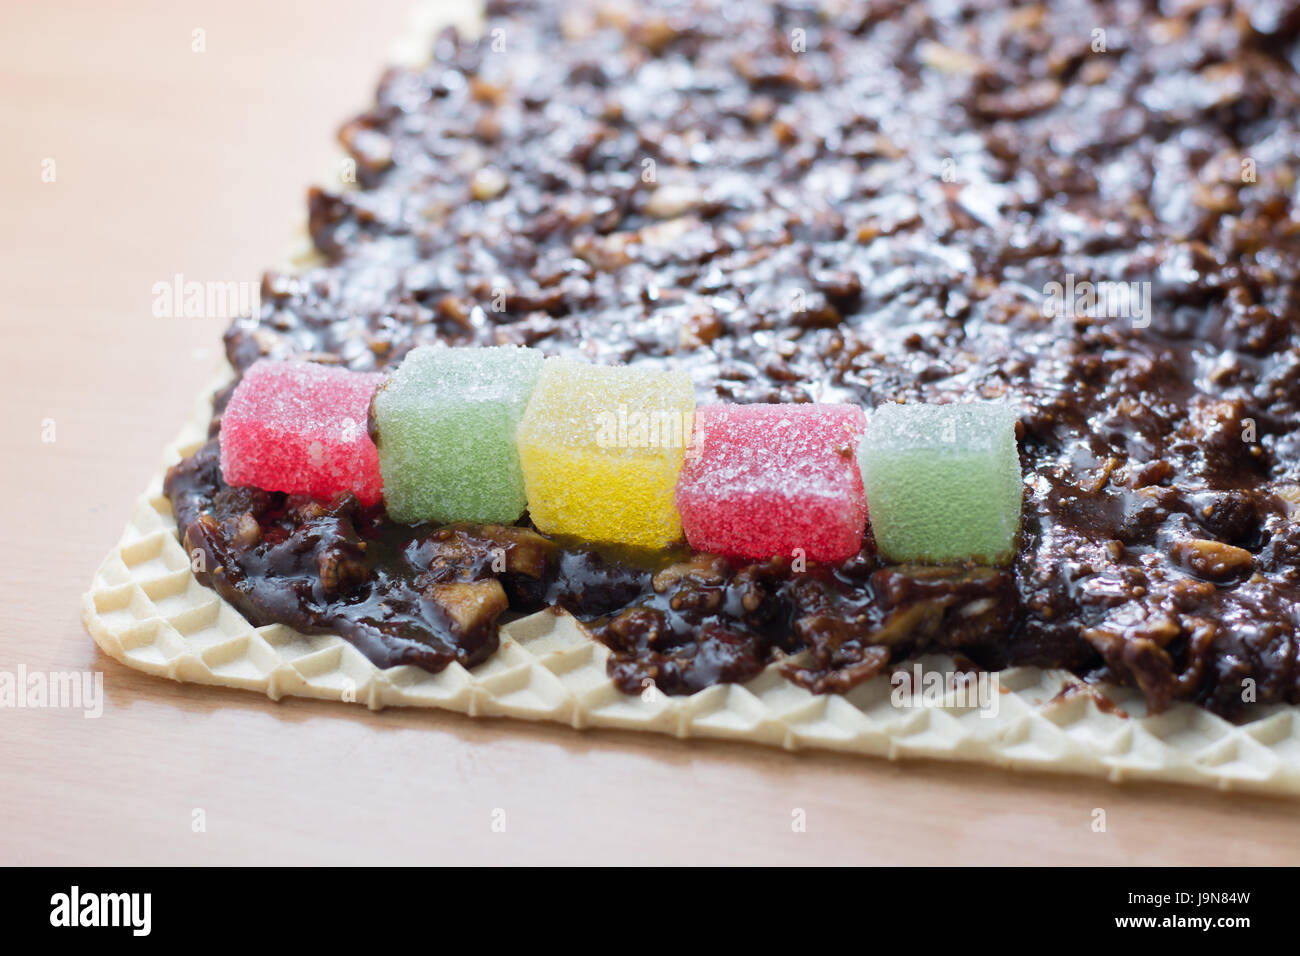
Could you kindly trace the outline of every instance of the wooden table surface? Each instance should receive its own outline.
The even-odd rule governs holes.
[[[0,556],[0,670],[100,670],[107,693],[102,717],[39,709],[0,708],[0,864],[27,863],[807,863],[1073,863],[1096,864],[1293,863],[1300,861],[1300,803],[1166,786],[1131,786],[923,762],[905,763],[767,749],[400,710],[372,714],[323,702],[272,702],[249,693],[176,684],[138,674],[101,655],[78,621],[78,601],[202,383],[219,362],[224,318],[156,318],[153,284],[172,280],[249,281],[279,259],[304,209],[304,190],[334,159],[333,134],[340,121],[367,102],[389,42],[406,22],[405,2],[203,2],[54,0],[5,6],[0,17],[0,258],[4,282],[0,496],[5,531]],[[1106,832],[1092,830],[1094,808],[1107,811]],[[806,832],[791,827],[795,810],[806,812]],[[495,811],[505,810],[505,833],[492,829]],[[194,810],[204,813],[205,832],[193,832]]]

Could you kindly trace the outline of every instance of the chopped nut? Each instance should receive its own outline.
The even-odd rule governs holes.
[[[436,303],[434,307],[438,315],[454,322],[467,330],[473,330],[472,317],[472,304],[450,293],[441,297]]]
[[[662,16],[655,16],[635,24],[631,32],[631,38],[655,53],[661,53],[679,33],[669,18]]]
[[[993,597],[986,597],[966,604],[959,608],[957,613],[964,617],[971,617],[983,614],[995,608],[998,602]]]
[[[233,539],[233,543],[242,548],[249,548],[257,544],[261,537],[261,528],[259,523],[251,512],[244,512],[239,518]]]
[[[684,579],[707,586],[716,586],[725,582],[729,567],[727,560],[714,554],[700,553],[693,556],[690,560],[673,564],[658,572],[652,579],[652,585],[656,593],[663,593]]]
[[[472,176],[485,166],[485,156],[483,148],[477,143],[470,142],[452,158],[451,165],[457,171],[465,175]]]
[[[311,498],[304,498],[288,502],[287,511],[298,523],[304,523],[321,518],[327,514],[327,510],[323,504]]]
[[[318,573],[323,587],[327,594],[334,595],[345,593],[366,579],[368,572],[364,564],[338,548],[330,548],[320,552],[317,558]]]
[[[770,128],[775,139],[784,146],[791,146],[799,141],[799,131],[796,125],[781,118],[777,118],[772,123]]]
[[[277,357],[288,353],[290,349],[286,340],[282,335],[264,328],[257,328],[250,333],[250,337],[257,347],[260,354],[264,356]]]
[[[633,258],[628,251],[635,238],[632,233],[624,232],[603,236],[579,236],[572,241],[575,255],[601,272],[613,272],[632,263]]]
[[[1156,485],[1173,474],[1174,468],[1169,462],[1162,460],[1156,460],[1138,468],[1130,473],[1129,482],[1130,487],[1141,489]]]
[[[704,311],[692,314],[679,329],[678,344],[683,348],[694,348],[707,345],[719,337],[725,329],[724,323],[716,311],[710,308]]]
[[[673,219],[684,215],[700,205],[704,196],[697,187],[689,184],[662,184],[647,199],[644,210],[647,215],[661,219]]]
[[[432,222],[442,222],[449,216],[452,210],[452,205],[444,199],[439,199],[435,198],[429,202],[420,210],[420,214],[426,219]]]
[[[539,580],[545,572],[548,559],[557,549],[555,542],[530,529],[513,526],[492,525],[479,527],[478,531],[494,543],[504,547],[506,573],[518,574]]]
[[[1169,17],[1154,20],[1148,28],[1154,43],[1161,44],[1168,44],[1176,42],[1186,35],[1188,30],[1188,21],[1181,18]]]
[[[495,142],[501,137],[502,129],[500,120],[496,114],[486,114],[476,121],[474,129],[475,135],[479,140],[489,143]]]
[[[723,591],[719,589],[703,589],[701,590],[684,590],[677,593],[670,599],[669,605],[675,612],[692,611],[698,613],[714,613],[721,607],[724,595]]]
[[[1300,515],[1300,485],[1292,484],[1279,486],[1275,490],[1275,494],[1285,502],[1287,509],[1289,515],[1293,517]]]
[[[596,31],[596,24],[594,18],[586,11],[565,10],[561,15],[560,24],[561,31],[565,39],[571,42],[581,41],[591,36]]]
[[[1254,559],[1250,552],[1238,547],[1207,539],[1189,538],[1174,542],[1170,550],[1175,560],[1198,576],[1215,581],[1222,581],[1248,572],[1253,566]]]
[[[613,27],[622,31],[626,34],[631,28],[634,10],[633,5],[625,0],[606,0],[597,5],[595,12],[597,21],[600,25]]]
[[[486,549],[472,541],[469,537],[449,528],[445,528],[438,531],[432,536],[433,552],[430,562],[430,570],[438,580],[451,580],[477,574],[487,559]]]
[[[1119,459],[1114,456],[1108,456],[1099,470],[1093,481],[1086,489],[1088,491],[1092,493],[1100,492],[1108,483],[1113,472],[1120,463]]]
[[[979,56],[931,41],[927,40],[919,44],[918,53],[921,62],[932,68],[948,74],[973,76],[990,71],[988,65]]]
[[[1201,208],[1218,215],[1239,212],[1242,207],[1236,190],[1229,184],[1220,183],[1210,186],[1197,184],[1192,187],[1193,202]]]
[[[470,186],[471,195],[475,200],[486,201],[494,199],[502,195],[508,187],[509,183],[508,178],[500,171],[492,167],[483,167],[473,174]]]
[[[1063,89],[1060,83],[1054,80],[1039,80],[1022,85],[1001,93],[979,95],[976,104],[979,112],[989,116],[1006,119],[1020,119],[1037,114],[1056,104],[1060,97]]]
[[[751,98],[746,108],[746,117],[751,123],[758,124],[770,121],[775,113],[777,103],[772,97],[760,94]]]
[[[1043,23],[1045,16],[1044,6],[1036,5],[1013,9],[1006,15],[1006,28],[1007,32],[1038,29]]]
[[[446,526],[431,534],[430,541],[433,549],[429,568],[436,581],[467,580],[488,573],[514,573],[537,579],[545,573],[547,562],[556,549],[555,543],[530,529],[512,526],[467,524]]]
[[[507,91],[505,87],[488,81],[478,77],[472,77],[469,83],[469,91],[472,98],[478,102],[497,105],[504,101]]]
[[[426,597],[441,608],[447,615],[454,629],[458,634],[467,635],[492,623],[509,605],[501,583],[493,578],[481,581],[440,583],[430,584],[424,591]]]
[[[392,164],[393,154],[393,144],[389,137],[382,133],[353,121],[342,128],[339,135],[342,144],[357,160],[362,167],[373,172],[382,171]]]
[[[692,217],[685,216],[662,221],[642,228],[637,234],[639,240],[642,244],[650,246],[669,246],[689,232],[698,221]]]
[[[752,614],[760,608],[766,596],[763,590],[755,583],[751,583],[744,589],[741,599],[741,605],[744,612]]]
[[[1114,69],[1112,62],[1104,59],[1091,59],[1084,64],[1080,71],[1080,78],[1087,85],[1098,85],[1105,82]]]

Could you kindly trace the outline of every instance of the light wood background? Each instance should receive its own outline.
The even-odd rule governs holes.
[[[267,701],[249,693],[169,683],[138,674],[101,655],[78,623],[78,600],[202,382],[218,364],[224,319],[155,319],[152,286],[177,274],[202,281],[253,281],[280,256],[304,209],[304,188],[334,160],[333,133],[340,121],[367,102],[388,44],[406,22],[405,2],[230,0],[211,2],[52,0],[48,3],[6,3],[0,15],[0,309],[4,347],[0,425],[0,670],[102,670],[107,698],[101,719],[55,711],[0,709],[0,863],[579,863],[1300,863],[1300,803],[1164,786],[1129,786],[967,767],[806,754],[423,712],[368,713],[327,703]],[[1091,830],[1095,807],[1107,811],[1106,833]],[[806,811],[807,832],[792,831],[794,810]],[[192,832],[194,809],[204,810],[207,832]],[[206,52],[192,53],[193,30],[203,29]],[[55,160],[55,182],[41,182],[45,159]],[[491,830],[497,809],[505,810],[506,832]],[[46,419],[54,422],[54,442],[41,441]]]

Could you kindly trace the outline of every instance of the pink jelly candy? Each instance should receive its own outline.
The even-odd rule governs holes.
[[[813,560],[837,563],[860,552],[868,512],[855,451],[865,426],[865,415],[858,406],[841,404],[707,405],[696,410],[694,438],[677,486],[677,501],[687,539],[692,549],[749,558],[802,555]]]
[[[246,370],[222,415],[220,431],[221,466],[224,480],[231,486],[254,486],[265,490],[305,494],[327,499],[339,492],[352,490],[365,505],[379,502],[383,492],[376,448],[368,434],[367,421],[370,398],[385,375],[359,372],[307,362],[260,360]]]

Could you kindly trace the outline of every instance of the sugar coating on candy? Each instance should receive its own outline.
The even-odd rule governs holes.
[[[868,513],[855,454],[866,418],[858,406],[841,404],[780,404],[776,405],[710,405],[697,409],[693,442],[676,490],[686,538],[693,549],[749,558],[802,555],[813,560],[838,563],[860,551]]]
[[[858,451],[873,533],[881,555],[896,562],[954,563],[968,560],[999,565],[1013,558],[1020,523],[1023,488],[1015,434],[1016,412],[1009,406],[988,401],[951,405],[885,404],[872,411]]]
[[[527,347],[449,348],[421,347],[410,351],[374,399],[374,418],[388,515],[398,521],[514,523],[526,509],[525,489],[515,442],[515,431],[542,367],[543,354]]]
[[[693,387],[688,374],[633,367],[596,366],[553,357],[545,363],[516,435],[532,521],[543,532],[576,536],[591,541],[659,548],[680,541],[682,530],[673,494],[691,432],[694,409]]]
[[[375,504],[381,499],[382,486],[376,449],[367,431],[368,408],[372,395],[385,376],[380,373],[363,373],[309,362],[261,360],[248,367],[222,415],[219,439],[222,474],[226,484],[329,498],[342,491],[353,491],[364,504]]]

